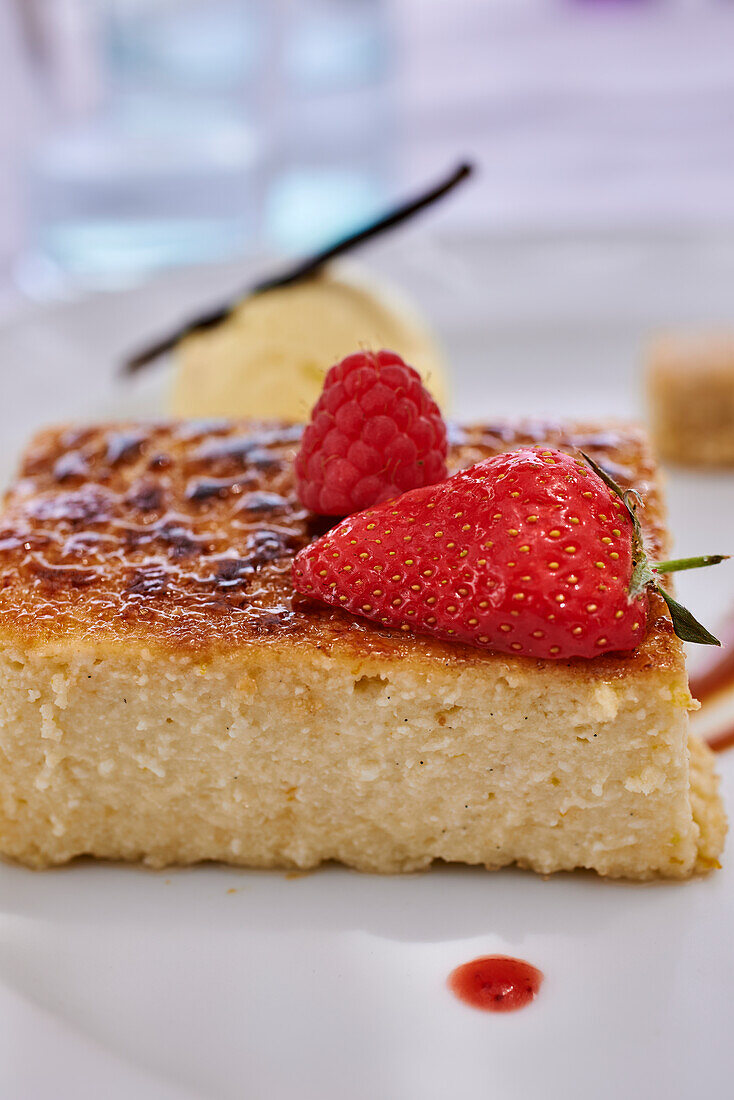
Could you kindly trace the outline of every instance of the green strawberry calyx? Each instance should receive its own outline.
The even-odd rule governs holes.
[[[715,565],[728,559],[729,555],[716,554],[652,563],[645,549],[642,528],[636,511],[643,502],[635,489],[623,490],[605,470],[582,450],[581,455],[589,465],[623,503],[633,524],[633,567],[628,590],[629,601],[637,599],[647,588],[657,591],[667,605],[676,635],[684,641],[720,646],[721,642],[663,587],[659,580],[659,575]]]

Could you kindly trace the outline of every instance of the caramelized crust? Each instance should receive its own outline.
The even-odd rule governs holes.
[[[282,644],[315,646],[331,651],[457,664],[497,661],[521,669],[547,662],[489,654],[464,646],[405,636],[301,599],[291,586],[291,562],[297,551],[329,526],[303,509],[295,497],[292,464],[302,428],[273,422],[191,422],[49,428],[31,442],[0,520],[0,632],[7,639],[37,645],[60,639],[127,644],[200,655],[237,652],[242,646]],[[628,426],[527,422],[452,429],[450,463],[454,470],[503,451],[534,444],[587,451],[625,487],[635,487],[646,502],[642,519],[653,556],[667,551],[667,541],[655,468],[642,431]],[[682,649],[656,596],[647,636],[636,652],[563,663],[577,674],[620,677],[630,672],[682,667]]]

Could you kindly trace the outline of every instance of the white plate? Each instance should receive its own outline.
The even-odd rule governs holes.
[[[670,1100],[725,1094],[734,1073],[729,994],[734,984],[734,862],[726,857],[722,872],[687,884],[626,885],[573,874],[546,881],[529,874],[445,868],[416,876],[381,878],[331,868],[300,878],[214,867],[160,873],[88,863],[41,874],[0,866],[0,1096],[9,1100],[192,1100],[434,1100],[470,1094],[509,1100],[664,1096]],[[479,418],[521,412],[575,415],[637,415],[639,343],[646,331],[669,321],[725,321],[734,277],[732,242],[644,238],[526,242],[428,241],[416,235],[374,259],[421,299],[441,329],[453,360],[457,414]],[[0,333],[5,402],[0,461],[5,472],[27,430],[44,420],[160,412],[164,385],[159,377],[124,390],[111,384],[111,364],[125,347],[192,304],[247,279],[231,268],[174,274],[149,286],[44,309],[35,307]],[[547,975],[538,1000],[524,1011],[505,1017],[474,1012],[451,997],[444,983],[454,965],[494,951],[527,958]],[[734,543],[734,477],[670,476],[671,519],[680,551],[729,549]],[[680,592],[711,622],[734,597],[734,568],[680,577]],[[734,754],[720,757],[725,797],[734,805]]]

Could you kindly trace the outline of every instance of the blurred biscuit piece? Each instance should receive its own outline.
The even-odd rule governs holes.
[[[442,407],[447,400],[441,353],[426,325],[398,292],[383,284],[375,285],[339,265],[307,280],[246,297],[221,324],[186,337],[176,350],[172,412],[179,417],[241,417],[306,421],[321,392],[326,370],[345,356],[363,348],[375,350],[385,347],[399,354],[422,375],[429,390]]]
[[[655,339],[648,350],[646,377],[649,418],[653,445],[660,459],[679,465],[718,467],[734,466],[734,332],[722,332],[669,334]]]

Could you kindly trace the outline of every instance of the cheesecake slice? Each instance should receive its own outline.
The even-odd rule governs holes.
[[[413,871],[437,859],[496,867],[514,863],[545,873],[579,867],[628,878],[681,877],[716,866],[723,845],[725,821],[709,751],[688,736],[689,693],[682,649],[660,599],[654,595],[648,635],[636,651],[560,662],[500,655],[384,629],[295,596],[290,578],[294,553],[326,528],[295,499],[292,468],[301,429],[276,423],[183,423],[48,429],[31,442],[0,521],[0,853],[37,868],[83,855],[167,865],[213,859],[256,867],[309,868],[331,859],[368,872]],[[643,497],[646,536],[655,557],[668,550],[659,487],[644,436],[634,428],[532,422],[454,429],[450,455],[452,470],[528,443],[583,450]]]

